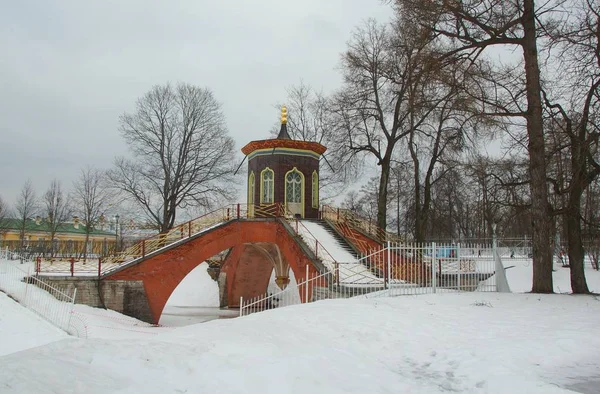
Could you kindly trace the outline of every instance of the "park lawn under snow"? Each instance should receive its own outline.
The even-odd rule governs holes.
[[[24,308],[19,304],[12,300],[4,293],[0,291],[0,356],[35,347],[63,339],[69,337],[65,332],[47,322],[33,312]]]
[[[274,310],[238,319],[219,320],[177,329],[151,337],[120,339],[84,339],[68,338],[0,358],[0,393],[178,393],[436,393],[449,391],[499,393],[555,393],[570,392],[559,387],[583,382],[600,384],[599,337],[596,330],[600,322],[600,301],[591,297],[468,293],[389,298],[324,301]]]
[[[589,393],[600,391],[600,337],[597,333],[600,322],[600,301],[591,296],[478,293],[451,293],[391,298],[361,298],[325,301],[277,309],[237,319],[216,320],[180,328],[152,328],[117,313],[77,305],[78,312],[96,320],[91,339],[79,339],[67,336],[5,296],[0,296],[0,361],[0,393],[204,393],[433,393],[444,392],[519,393],[562,393],[583,390]],[[506,271],[512,291],[529,291],[531,284],[531,261],[504,259],[505,266],[516,265]],[[556,291],[567,291],[569,270],[557,267],[554,274]],[[600,292],[600,272],[586,270],[590,290]],[[186,290],[180,290],[180,295],[193,296]]]

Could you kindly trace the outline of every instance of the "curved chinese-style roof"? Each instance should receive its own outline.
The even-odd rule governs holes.
[[[255,151],[260,149],[277,148],[287,148],[311,151],[321,155],[325,152],[327,148],[319,143],[315,142],[286,139],[270,139],[264,140],[251,141],[240,150],[246,155],[248,155]]]
[[[325,152],[327,148],[319,143],[316,142],[292,140],[287,131],[287,108],[284,106],[281,113],[281,128],[278,136],[274,139],[251,141],[240,150],[247,156],[258,150],[265,149],[285,148],[289,149],[310,151],[315,153],[321,155]]]

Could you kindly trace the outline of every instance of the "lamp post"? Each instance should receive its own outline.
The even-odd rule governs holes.
[[[119,214],[115,215],[115,252],[119,251],[118,250],[118,242],[119,218]]]

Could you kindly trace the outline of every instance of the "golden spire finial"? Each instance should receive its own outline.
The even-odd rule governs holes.
[[[287,122],[287,109],[285,105],[281,107],[281,124],[286,124]]]

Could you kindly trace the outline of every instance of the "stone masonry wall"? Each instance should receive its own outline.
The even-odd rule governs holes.
[[[119,280],[99,280],[91,278],[65,277],[50,277],[40,278],[41,280],[55,287],[66,289],[67,293],[71,293],[77,287],[77,292],[75,302],[94,307],[105,307],[149,323],[153,323],[153,320],[145,290],[142,281],[137,280],[133,281]]]

